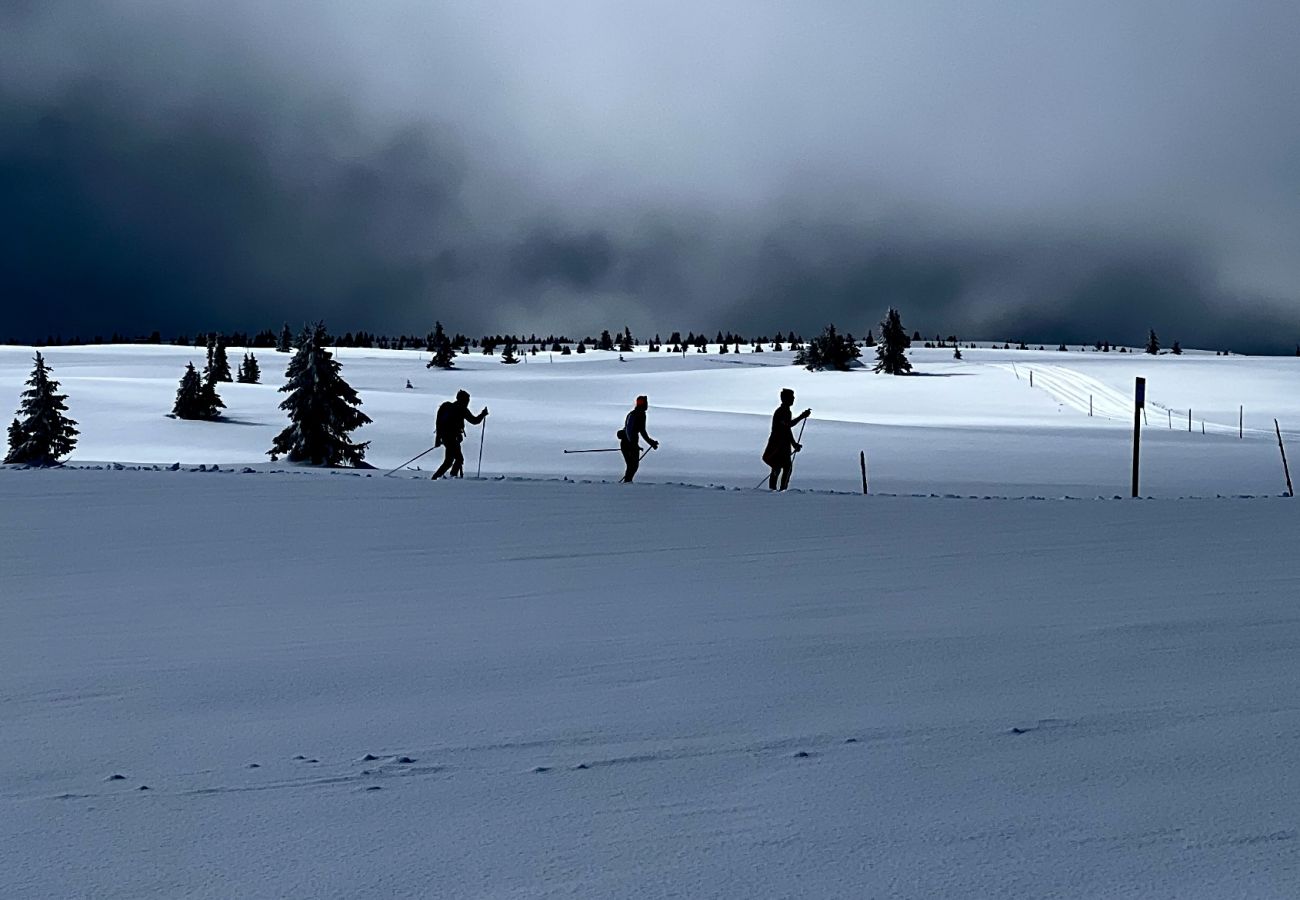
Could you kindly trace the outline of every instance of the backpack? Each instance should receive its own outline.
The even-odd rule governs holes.
[[[451,401],[445,401],[438,408],[435,421],[435,446],[439,446],[445,443],[458,443],[463,434],[463,420],[455,403]]]

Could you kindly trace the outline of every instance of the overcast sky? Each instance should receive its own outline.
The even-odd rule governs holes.
[[[510,3],[410,0],[0,0],[0,337],[144,330],[255,329],[324,316],[334,329],[426,332],[436,317],[454,331],[728,330],[813,332],[828,321],[860,334],[896,304],[909,328],[989,339],[1141,341],[1148,327],[1190,346],[1290,350],[1300,338],[1300,8],[1293,0],[1176,0],[680,2],[676,0],[544,0]]]

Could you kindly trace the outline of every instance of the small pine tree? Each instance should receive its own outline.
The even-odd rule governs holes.
[[[1182,355],[1183,352],[1179,341],[1175,340],[1173,344],[1170,352],[1174,355]]]
[[[609,331],[607,330],[603,330],[599,339],[598,348],[603,351],[612,351],[614,348],[614,343]]]
[[[505,364],[517,364],[519,360],[517,353],[517,344],[513,341],[507,341],[503,351],[501,362]]]
[[[454,361],[456,354],[452,342],[447,338],[440,320],[435,325],[435,330],[431,338],[430,344],[433,354],[431,360],[427,363],[426,368],[438,367],[444,369],[454,369]]]
[[[247,352],[237,371],[237,380],[239,383],[252,384],[260,384],[260,366],[254,355],[250,352]]]
[[[873,331],[869,329],[865,338],[864,345],[867,348],[872,348],[876,346],[876,343],[873,335]]]
[[[214,382],[209,379],[201,378],[192,363],[188,363],[181,379],[172,412],[178,418],[192,420],[211,420],[216,418],[224,405],[216,391]]]
[[[575,353],[580,354],[585,354],[587,351],[586,345],[584,341],[579,341],[576,347]]]
[[[215,335],[209,339],[207,351],[207,363],[204,373],[205,380],[216,382],[232,382],[232,378],[226,350],[226,345],[224,337],[219,335]]]
[[[625,326],[625,328],[619,339],[617,349],[622,353],[630,353],[633,349],[633,339],[629,328]]]
[[[288,324],[285,322],[275,346],[275,351],[287,353],[292,351],[292,335]]]
[[[290,424],[275,439],[268,454],[274,462],[281,454],[294,462],[309,462],[314,465],[361,465],[369,442],[352,443],[348,434],[372,421],[357,408],[361,403],[356,391],[338,374],[341,366],[327,349],[328,336],[323,321],[304,329],[300,336],[297,350],[286,371],[287,383],[279,390],[289,395],[279,406],[289,414]]]
[[[955,360],[960,360],[963,358],[960,347],[954,347],[954,351],[953,356]]]
[[[38,466],[56,466],[60,458],[70,453],[77,443],[76,422],[65,416],[67,396],[58,393],[59,383],[48,377],[51,371],[38,351],[34,359],[35,364],[21,397],[19,415],[8,429],[8,452],[3,462],[7,464],[24,464]]]
[[[818,371],[828,369],[843,371],[849,370],[851,362],[860,356],[860,351],[854,342],[839,334],[832,323],[824,329],[823,333],[810,341],[796,352],[794,359],[795,365],[801,365],[811,371]]]
[[[911,371],[911,364],[906,355],[906,350],[909,345],[906,332],[901,323],[899,311],[891,307],[881,325],[881,338],[876,350],[877,362],[873,371],[894,375],[901,375]]]
[[[1153,330],[1149,330],[1149,338],[1145,350],[1146,353],[1152,355],[1157,355],[1160,350],[1160,345],[1156,334]]]

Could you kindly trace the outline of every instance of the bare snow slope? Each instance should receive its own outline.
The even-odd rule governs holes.
[[[1295,897],[1300,880],[1300,626],[1295,507],[1289,499],[1137,502],[932,500],[521,481],[445,483],[355,475],[6,470],[0,471],[0,897],[176,897]]]
[[[793,483],[798,487],[860,491],[859,451],[866,451],[874,492],[1010,496],[1128,496],[1130,481],[1133,379],[1146,376],[1150,404],[1144,438],[1143,493],[1160,497],[1279,494],[1286,489],[1271,418],[1300,437],[1300,359],[1026,351],[966,350],[960,362],[947,350],[913,350],[919,377],[893,378],[862,371],[812,374],[790,365],[790,354],[631,354],[621,363],[616,354],[535,355],[512,367],[480,354],[461,357],[456,371],[428,370],[417,352],[342,349],[343,374],[359,391],[373,423],[355,436],[371,442],[368,459],[383,469],[396,466],[430,446],[435,407],[463,387],[490,408],[483,463],[484,474],[609,479],[621,474],[618,454],[564,455],[562,449],[609,448],[635,395],[650,395],[649,432],[664,444],[644,462],[642,480],[752,487],[767,471],[760,458],[780,388],[794,387],[799,408],[814,408]],[[186,422],[167,418],[185,362],[203,363],[203,352],[191,348],[118,346],[47,349],[83,433],[73,461],[263,465],[273,437],[286,423],[278,405],[286,356],[260,350],[265,385],[222,385],[227,422]],[[33,353],[29,348],[0,347],[0,402],[14,408]],[[477,465],[478,434],[470,434],[471,475]],[[1236,436],[1239,406],[1245,406],[1245,440]],[[232,367],[243,351],[230,349]]]

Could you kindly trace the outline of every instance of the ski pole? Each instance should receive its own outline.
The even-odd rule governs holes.
[[[393,474],[397,471],[409,465],[430,452],[436,447],[436,445],[429,448],[395,468],[385,473],[382,477],[387,477]]]
[[[596,453],[607,452],[620,452],[619,448],[600,448],[596,449],[566,449],[562,451],[565,454]]]
[[[802,444],[802,436],[808,420],[806,417],[801,424],[799,435],[796,439],[796,444]],[[790,459],[790,472],[792,477],[795,458],[800,450],[796,449],[792,451]]]
[[[480,449],[478,459],[478,465],[476,475],[476,480],[481,478],[481,468],[484,442],[485,442],[486,419],[485,417],[481,425],[480,440]]]

